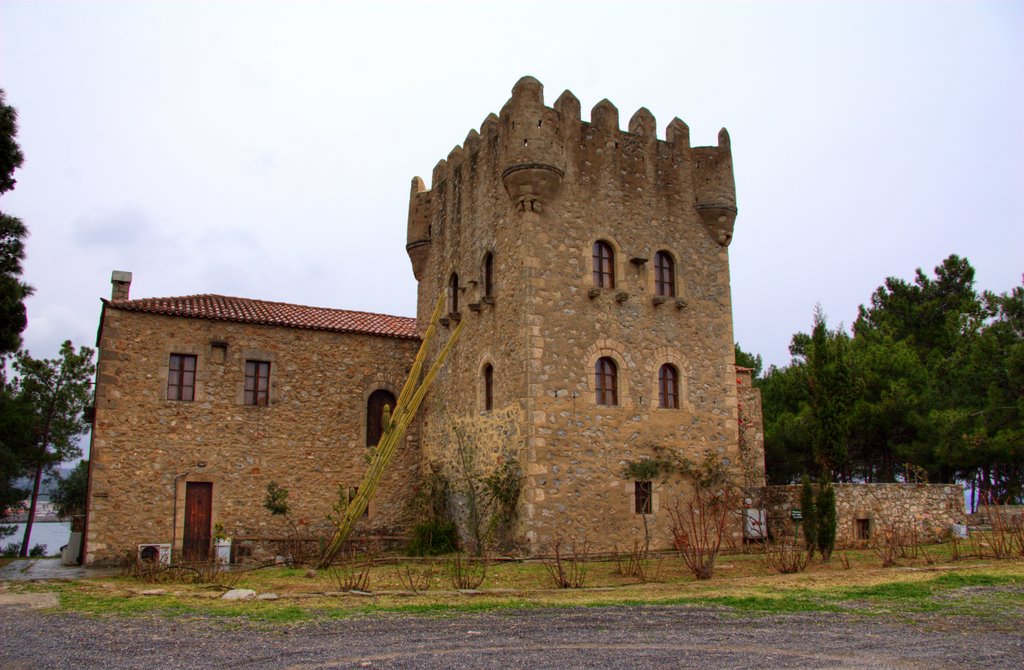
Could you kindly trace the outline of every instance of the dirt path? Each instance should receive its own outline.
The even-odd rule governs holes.
[[[0,668],[102,668],[106,670],[149,667],[172,668],[293,668],[297,670],[336,668],[590,668],[623,667],[763,668],[1024,668],[1024,641],[1018,620],[1001,631],[940,617],[923,618],[911,622],[828,614],[744,617],[713,609],[690,607],[624,607],[514,611],[474,615],[422,616],[382,615],[290,625],[253,625],[233,619],[103,618],[45,612],[22,606],[1,606],[0,611]]]

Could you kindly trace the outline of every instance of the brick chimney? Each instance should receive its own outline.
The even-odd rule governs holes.
[[[111,278],[112,289],[111,300],[117,301],[120,300],[128,300],[132,278],[132,273],[124,271],[113,271]]]

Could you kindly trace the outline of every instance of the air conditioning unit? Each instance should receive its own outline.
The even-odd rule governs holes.
[[[766,511],[763,509],[748,508],[744,510],[744,538],[748,540],[762,540],[766,538],[768,530],[766,519]]]
[[[171,559],[171,544],[139,544],[137,557],[140,562],[155,562],[161,565],[170,565]]]

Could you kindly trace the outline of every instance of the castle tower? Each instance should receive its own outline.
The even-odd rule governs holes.
[[[605,99],[592,108],[589,121],[581,120],[580,103],[568,90],[547,108],[540,81],[524,76],[497,117],[491,114],[434,168],[429,191],[419,177],[412,181],[407,248],[419,286],[418,317],[422,333],[439,291],[448,293],[447,327],[466,321],[462,336],[423,410],[422,446],[427,464],[454,483],[471,474],[484,475],[505,463],[519,462],[524,477],[512,537],[534,553],[547,551],[556,537],[587,537],[598,551],[631,546],[634,538],[665,548],[671,543],[669,510],[687,491],[683,480],[634,480],[626,465],[653,457],[660,446],[697,460],[710,452],[727,465],[739,466],[737,384],[734,366],[728,251],[736,213],[730,142],[723,128],[714,147],[690,147],[687,124],[674,118],[661,141],[651,112],[640,108],[621,131],[618,110]],[[458,517],[467,502],[453,485],[452,508]]]

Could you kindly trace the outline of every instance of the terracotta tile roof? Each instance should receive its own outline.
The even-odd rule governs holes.
[[[349,332],[412,339],[417,338],[415,318],[345,310],[315,307],[209,294],[128,300],[103,300],[105,304],[116,309],[190,318],[195,318],[339,332]]]

